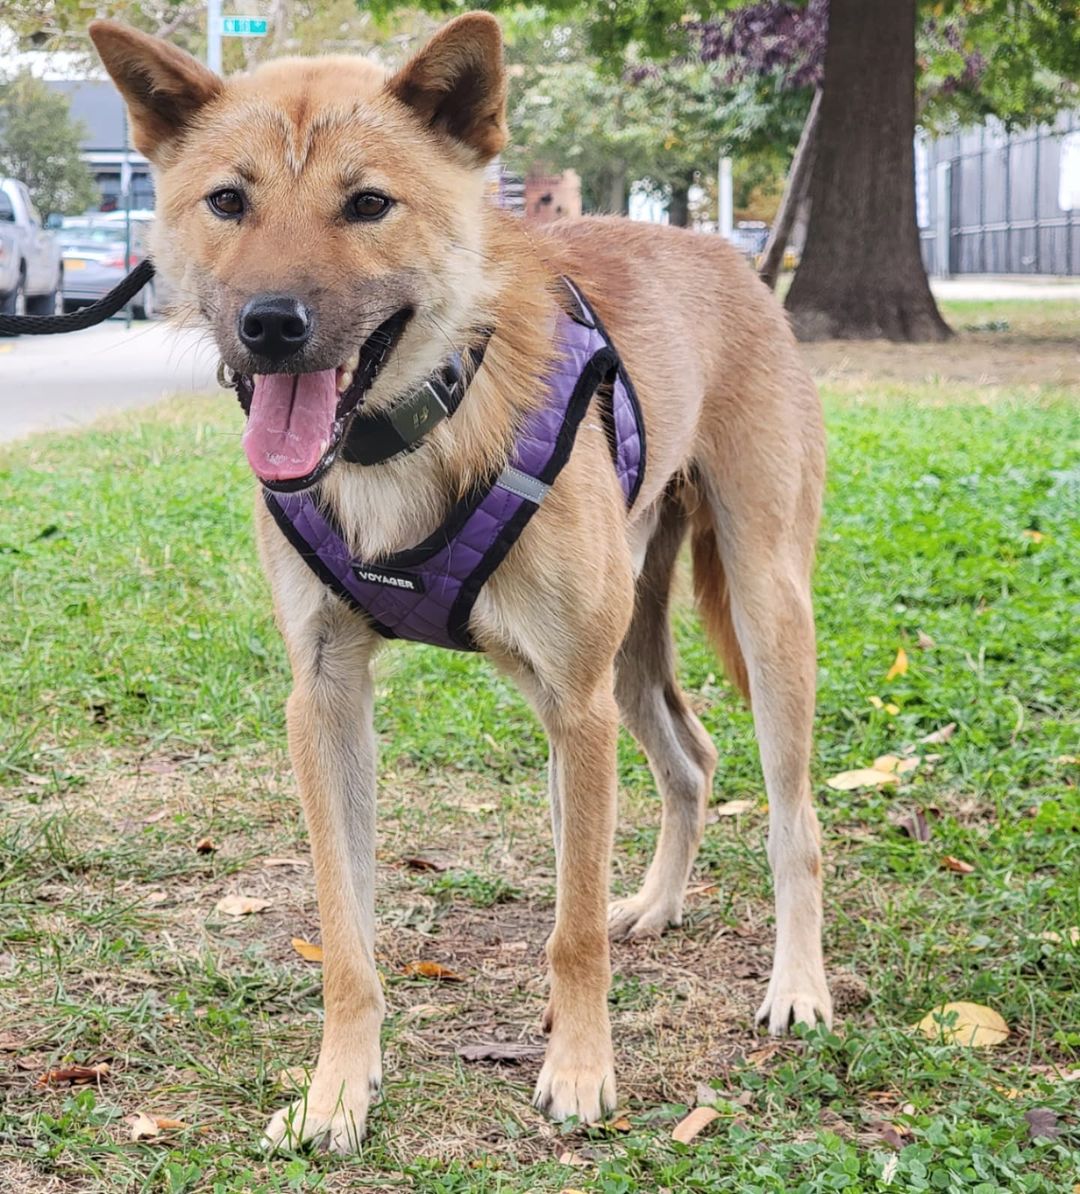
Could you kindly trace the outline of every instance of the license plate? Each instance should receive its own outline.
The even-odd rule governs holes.
[[[64,258],[64,269],[77,270],[86,268],[87,264],[85,260],[76,258]]]

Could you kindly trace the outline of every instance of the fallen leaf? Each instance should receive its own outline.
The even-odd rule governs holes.
[[[437,962],[417,960],[409,963],[402,967],[400,973],[410,977],[418,977],[447,982],[465,982],[464,978]]]
[[[882,710],[884,707],[884,701],[878,696],[872,695],[867,698],[869,702],[875,709]]]
[[[456,1052],[464,1061],[471,1062],[488,1061],[517,1063],[521,1061],[542,1057],[545,1051],[545,1046],[525,1043],[490,1041],[459,1047]]]
[[[927,1038],[965,1046],[994,1046],[1003,1043],[1009,1035],[1008,1026],[1000,1014],[987,1006],[961,1001],[945,1003],[927,1014],[917,1026]],[[948,1020],[955,1014],[955,1019],[946,1024],[939,1021]]]
[[[622,1133],[627,1133],[633,1130],[633,1126],[627,1117],[623,1116],[614,1120],[607,1122],[606,1127],[610,1130]]]
[[[215,853],[218,847],[210,837],[205,837],[196,842],[195,849],[198,854],[205,855]]]
[[[1073,765],[1080,764],[1080,756],[1070,755],[1060,755],[1053,760],[1056,765]]]
[[[957,728],[957,723],[951,722],[919,739],[920,744],[940,745],[948,742],[955,732]]]
[[[263,865],[268,868],[289,866],[292,867],[309,867],[311,863],[307,860],[288,857],[268,857],[263,860]]]
[[[39,1077],[36,1084],[40,1087],[65,1084],[82,1084],[91,1083],[98,1084],[107,1078],[110,1072],[109,1063],[102,1062],[90,1066],[82,1065],[73,1065],[54,1067]]]
[[[944,855],[941,860],[941,865],[947,869],[955,873],[966,874],[974,873],[976,869],[973,865],[965,861],[950,855]]]
[[[909,837],[918,842],[926,842],[930,840],[931,834],[929,824],[923,812],[916,809],[901,816],[896,822],[897,827]]]
[[[1045,931],[1039,934],[1040,939],[1053,944],[1059,944],[1065,941],[1073,945],[1080,945],[1080,926],[1071,926],[1063,935],[1055,931]]]
[[[234,917],[239,917],[263,911],[271,906],[272,901],[266,899],[244,896],[237,893],[221,898],[215,906],[215,911]]]
[[[1055,1139],[1061,1135],[1061,1130],[1058,1126],[1058,1116],[1054,1111],[1048,1108],[1032,1108],[1024,1113],[1024,1118],[1028,1125],[1029,1135],[1033,1138]]]
[[[826,780],[827,785],[834,790],[847,791],[865,787],[880,787],[887,784],[894,784],[899,782],[898,777],[891,772],[879,770],[874,768],[864,768],[839,773]]]
[[[918,648],[925,651],[935,648],[937,644],[931,636],[920,629],[917,635],[917,644]]]
[[[889,681],[897,677],[905,675],[908,672],[909,664],[908,658],[904,647],[898,648],[893,664],[886,673],[885,680]]]
[[[885,704],[884,709],[891,716],[897,716],[900,711],[899,706],[891,702]]]
[[[294,949],[305,961],[319,963],[323,962],[323,947],[318,944],[309,942],[303,939],[295,937],[291,939],[291,944]]]
[[[444,872],[447,868],[444,863],[422,856],[407,856],[400,861],[410,870],[429,872]]]
[[[879,756],[874,760],[873,769],[889,772],[897,772],[901,760],[899,756],[889,754]]]
[[[920,756],[909,756],[900,760],[895,769],[898,775],[903,775],[914,770],[918,767],[921,761]]]
[[[129,1125],[131,1141],[137,1141],[157,1137],[161,1130],[153,1118],[140,1111],[125,1117],[124,1122]]]
[[[1044,541],[1046,535],[1038,530],[1029,528],[1022,531],[1022,535],[1034,543],[1040,543]]]
[[[689,1144],[702,1130],[719,1117],[719,1113],[711,1106],[701,1106],[696,1108],[677,1124],[672,1132],[672,1139],[684,1144]]]
[[[186,1129],[189,1125],[182,1121],[177,1120],[165,1117],[153,1117],[156,1125],[161,1131],[178,1130]]]
[[[755,801],[750,799],[738,799],[728,801],[716,806],[714,811],[718,817],[736,816],[751,811],[755,806]]]

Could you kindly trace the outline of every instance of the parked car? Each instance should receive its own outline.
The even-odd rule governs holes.
[[[125,254],[126,235],[124,223],[93,216],[66,219],[58,235],[63,253],[64,275],[62,298],[65,313],[97,301],[114,288],[145,256],[145,223],[133,224],[130,254]],[[158,313],[158,287],[155,279],[148,283],[132,302],[132,313],[136,319],[153,319]]]
[[[62,284],[62,260],[55,234],[45,228],[25,185],[14,179],[0,179],[0,312],[7,314],[52,314],[57,310]]]

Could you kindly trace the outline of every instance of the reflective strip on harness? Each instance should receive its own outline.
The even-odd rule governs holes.
[[[324,584],[368,618],[380,635],[467,650],[478,650],[468,626],[478,592],[515,543],[569,457],[579,425],[596,391],[605,381],[612,384],[601,414],[609,439],[616,472],[628,505],[635,499],[643,477],[645,450],[644,430],[634,389],[597,317],[574,286],[567,284],[580,309],[575,319],[560,311],[556,327],[557,357],[546,379],[544,402],[524,420],[506,469],[496,478],[454,506],[439,529],[416,547],[371,561],[354,559],[332,518],[310,490],[291,493],[264,492],[264,501],[285,535]]]

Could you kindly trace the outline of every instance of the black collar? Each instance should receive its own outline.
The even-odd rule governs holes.
[[[369,414],[359,411],[353,416],[340,451],[341,460],[364,465],[382,463],[396,456],[416,449],[425,435],[440,422],[453,415],[460,405],[471,381],[480,367],[492,333],[489,328],[478,345],[454,354],[446,363],[436,370],[414,391],[405,398],[397,400],[388,410]]]

